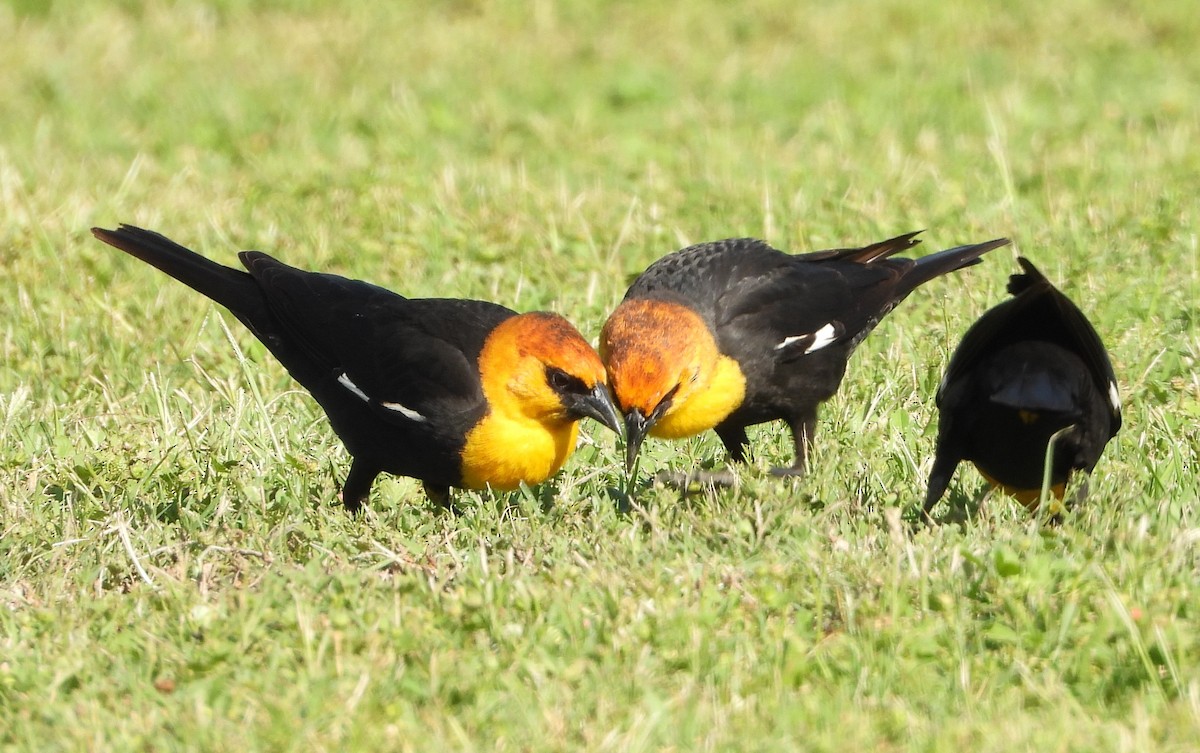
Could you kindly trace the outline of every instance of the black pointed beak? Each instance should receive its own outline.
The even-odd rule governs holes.
[[[578,396],[571,404],[569,410],[572,415],[580,418],[585,417],[593,418],[619,435],[621,434],[621,419],[610,394],[605,384],[599,382],[589,394]]]
[[[625,463],[627,474],[632,471],[644,439],[652,424],[638,409],[633,409],[625,415],[626,453]]]

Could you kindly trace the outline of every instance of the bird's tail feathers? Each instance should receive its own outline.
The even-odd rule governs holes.
[[[797,255],[796,258],[809,262],[826,261],[845,261],[863,264],[869,264],[889,257],[920,244],[921,240],[915,237],[924,231],[918,230],[871,244],[867,246],[856,248],[843,248],[824,250]]]
[[[153,266],[225,307],[240,318],[255,313],[244,309],[262,301],[262,294],[254,280],[248,273],[216,263],[180,245],[158,233],[123,223],[117,230],[110,230],[94,227],[91,231],[96,238]]]
[[[918,230],[868,245],[859,249],[855,249],[844,257],[846,260],[867,264],[881,259],[885,259],[898,253],[909,249],[921,243],[921,240],[915,237],[924,231]]]
[[[1050,287],[1048,279],[1030,262],[1023,257],[1018,257],[1018,262],[1024,272],[1010,275],[1007,291],[1012,295],[1016,296],[1040,283]]]
[[[1000,238],[981,243],[959,246],[922,257],[916,260],[914,266],[905,276],[910,290],[936,277],[979,263],[983,254],[1010,243],[1009,238]]]

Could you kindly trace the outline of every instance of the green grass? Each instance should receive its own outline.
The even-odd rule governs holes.
[[[663,3],[440,2],[337,4],[314,1],[9,2],[0,18],[0,750],[672,750],[1187,751],[1200,741],[1200,357],[1197,177],[1200,173],[1200,21],[1191,2],[1066,2]],[[240,248],[262,248],[298,265],[366,278],[413,296],[462,296],[563,312],[593,338],[633,273],[685,243],[748,234],[796,251],[872,240],[927,227],[925,250],[1007,234],[1090,315],[1113,355],[1126,405],[1125,426],[1100,463],[1087,504],[1049,529],[960,469],[946,525],[912,529],[907,517],[922,495],[937,423],[931,399],[948,354],[973,318],[1001,299],[1013,252],[918,291],[859,348],[841,392],[823,411],[811,476],[780,484],[761,470],[790,458],[783,427],[762,427],[741,488],[705,498],[650,489],[624,512],[611,491],[622,483],[619,446],[598,429],[553,482],[526,494],[462,494],[457,518],[430,509],[410,479],[379,482],[368,515],[351,520],[332,502],[349,463],[315,405],[239,324],[182,286],[90,239],[88,227],[127,221],[154,228],[228,264]],[[671,445],[651,439],[642,468],[684,468],[723,457],[707,437]]]

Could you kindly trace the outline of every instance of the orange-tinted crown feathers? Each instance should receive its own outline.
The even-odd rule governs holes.
[[[716,344],[705,323],[696,313],[682,305],[658,300],[633,299],[622,302],[608,319],[601,333],[600,354],[607,368],[618,407],[623,411],[638,410],[648,416],[667,395],[682,383],[690,381],[708,363],[714,361],[718,355]]]
[[[532,312],[512,317],[501,323],[489,336],[480,357],[480,367],[486,390],[489,374],[497,375],[502,371],[512,376],[526,369],[536,369],[536,376],[544,382],[544,370],[547,366],[559,369],[581,380],[589,389],[607,380],[604,366],[596,352],[573,325],[560,315],[544,312]]]
[[[720,353],[714,336],[705,322],[697,313],[682,305],[660,300],[630,299],[621,303],[606,322],[601,335],[600,352],[608,370],[609,380],[619,410],[627,414],[634,410],[649,417],[669,395],[670,403],[649,430],[650,434],[663,437],[689,436],[713,427],[731,413],[744,398],[745,380],[736,362]]]

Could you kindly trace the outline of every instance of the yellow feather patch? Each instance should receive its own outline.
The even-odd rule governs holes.
[[[1013,497],[1030,511],[1035,511],[1039,505],[1041,494],[1041,488],[1021,489],[1009,486],[999,482],[980,469],[980,473],[989,484],[999,488],[1007,494]],[[1055,501],[1060,501],[1064,498],[1066,482],[1050,486],[1051,498]]]
[[[601,360],[573,326],[557,315],[537,312],[515,316],[502,322],[488,337],[479,356],[481,385],[490,410],[467,434],[461,457],[462,485],[468,488],[516,489],[522,482],[536,485],[557,472],[575,448],[579,423],[568,415],[560,397],[547,385],[546,366],[553,366],[579,378],[590,388],[606,377]]]
[[[711,379],[706,386],[679,399],[649,431],[650,435],[663,438],[678,438],[696,435],[714,427],[731,414],[743,401],[745,394],[745,379],[736,361],[727,356],[721,356]]]
[[[574,449],[578,431],[578,422],[567,422],[555,427],[536,422],[510,418],[492,413],[487,416],[469,432],[462,456],[462,474],[464,487],[477,489],[487,486],[499,490],[513,490],[523,483],[536,484],[555,474],[561,467]]]

